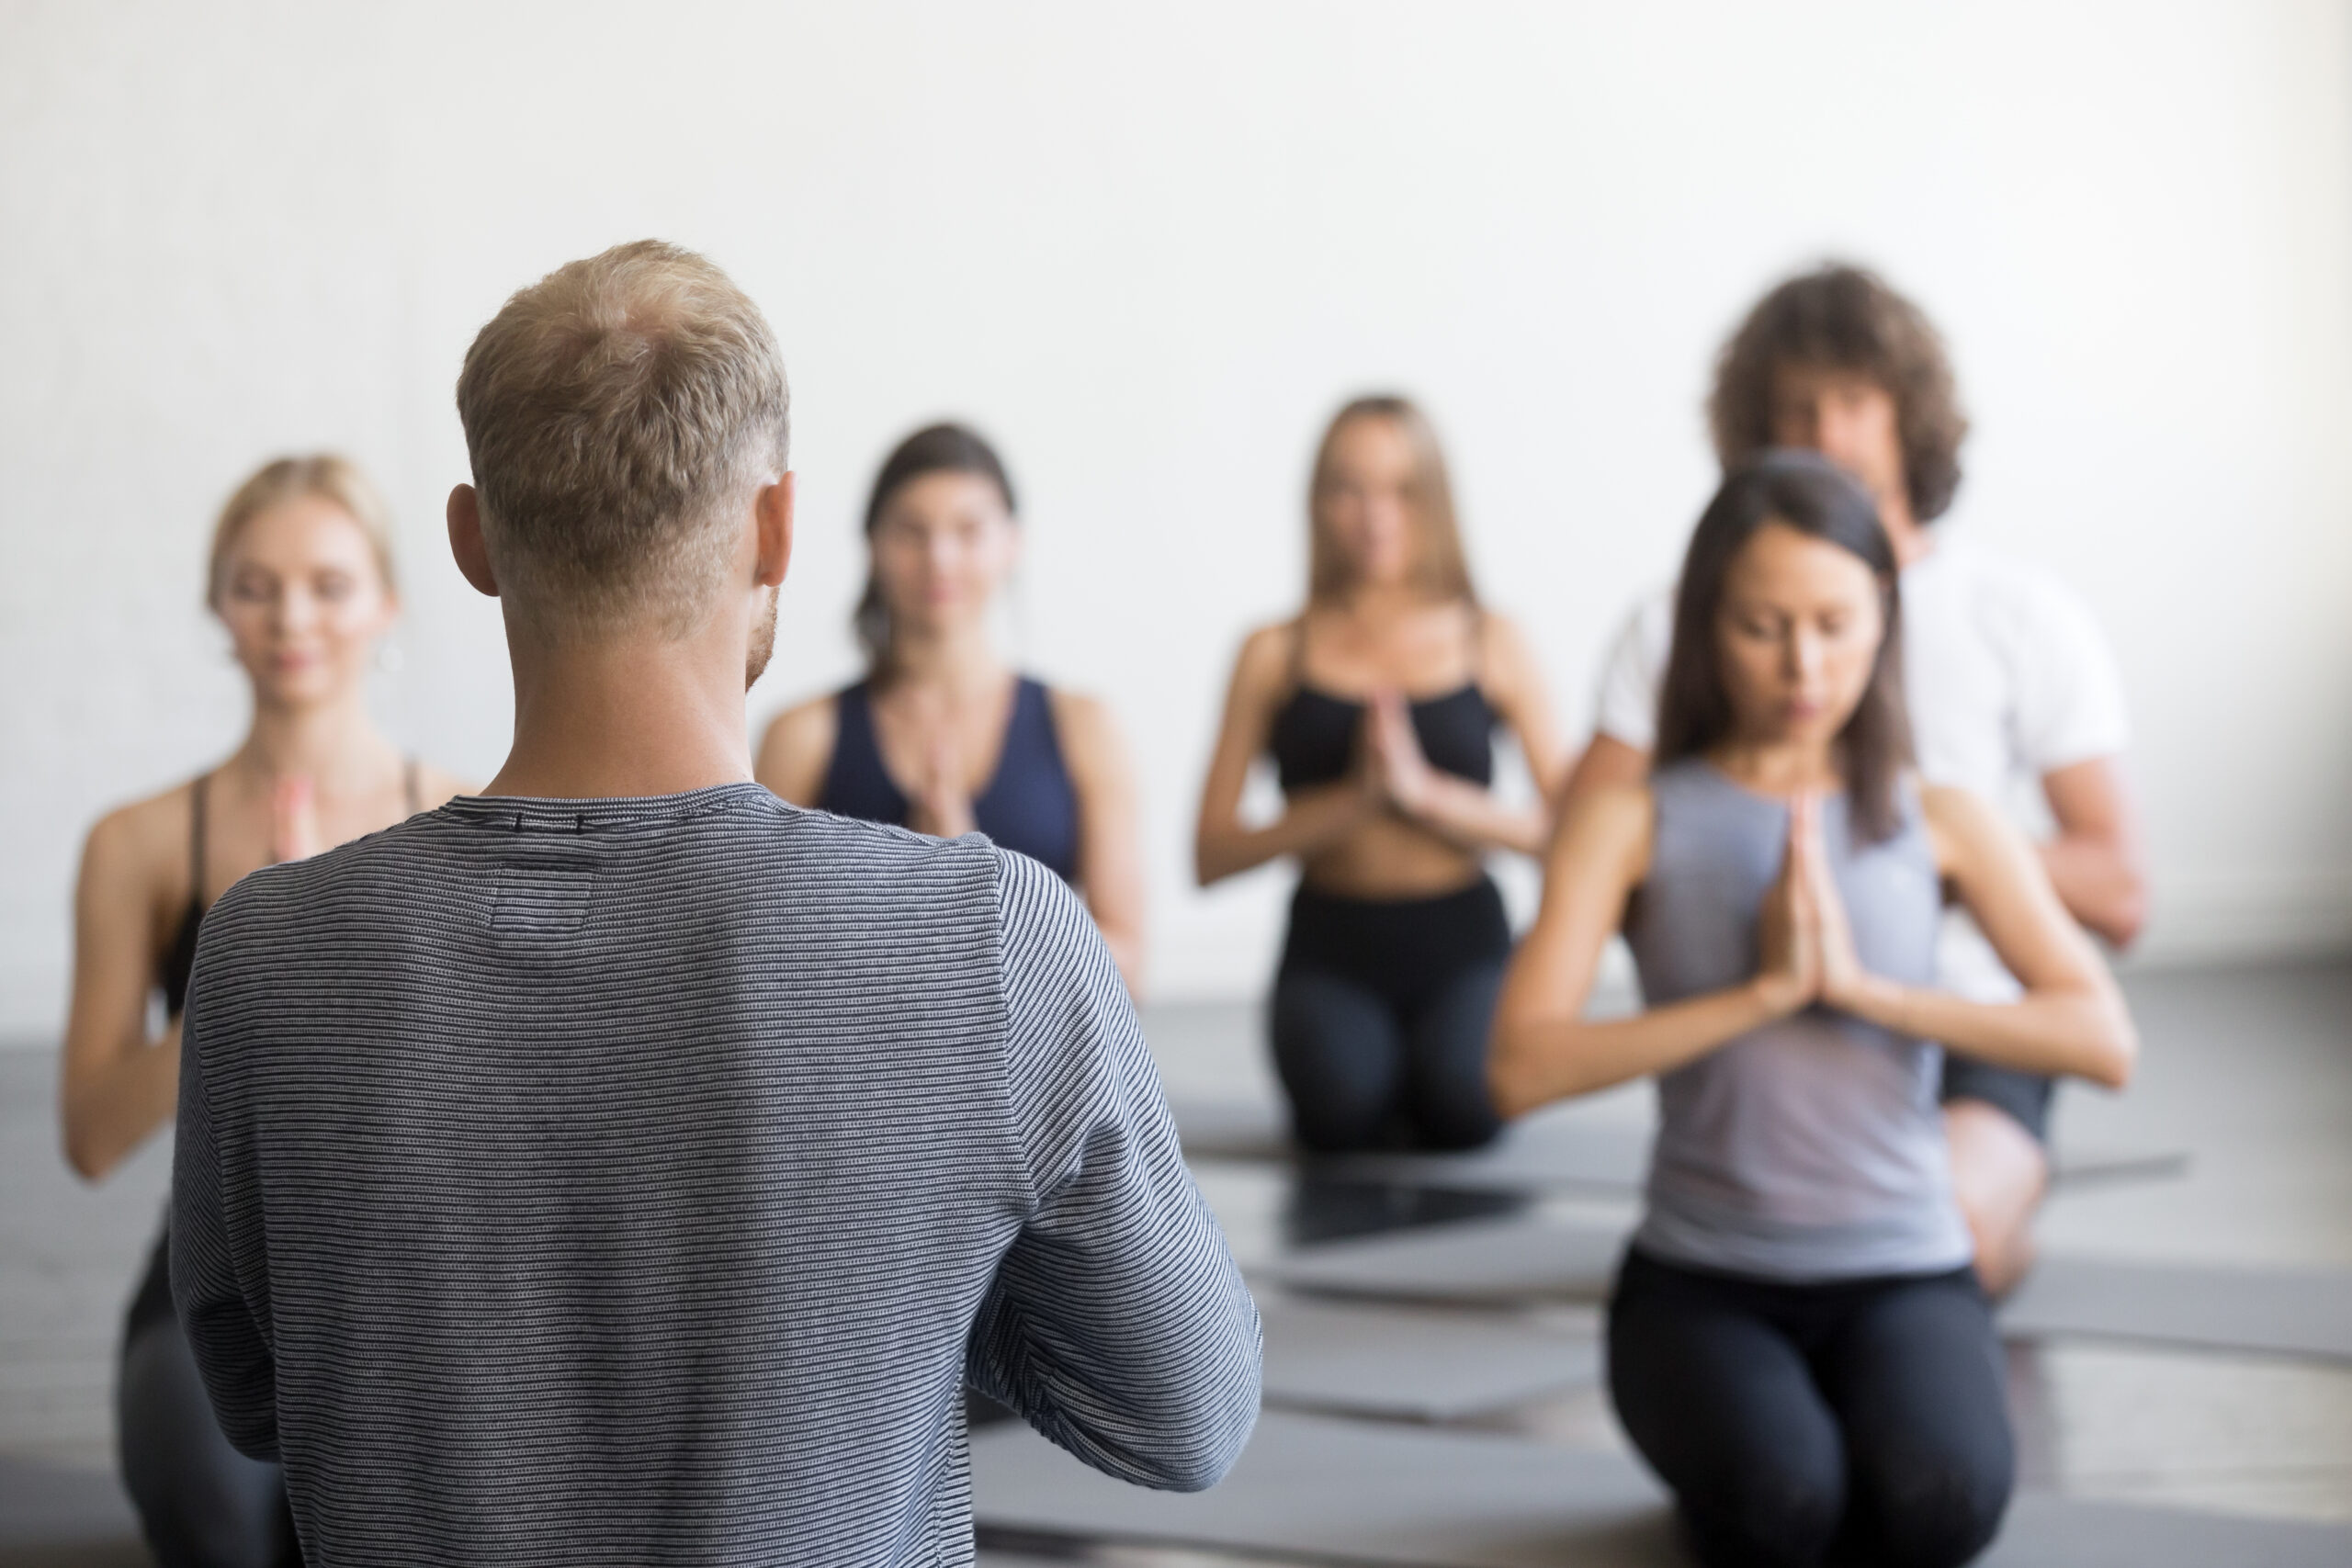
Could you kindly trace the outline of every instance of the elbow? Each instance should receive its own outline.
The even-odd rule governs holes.
[[[2118,952],[2127,951],[2142,936],[2148,915],[2148,900],[2145,884],[2135,876],[2112,895],[2085,923]]]
[[[2128,1087],[2137,1066],[2141,1048],[2139,1035],[2120,997],[2113,997],[2109,1002],[2107,1018],[2094,1062],[2086,1077],[2109,1090],[2120,1090]]]
[[[1253,1430],[1258,1408],[1254,1387],[1247,1408],[1203,1433],[1200,1441],[1162,1462],[1157,1481],[1159,1489],[1180,1493],[1204,1492],[1222,1481],[1239,1459]]]
[[[1487,1074],[1487,1091],[1495,1112],[1503,1122],[1514,1121],[1544,1103],[1545,1098],[1523,1054],[1513,1050],[1499,1029],[1492,1043]]]
[[[65,1160],[76,1176],[85,1183],[95,1184],[109,1174],[119,1161],[119,1151],[107,1147],[83,1122],[73,1115],[69,1110],[63,1121],[62,1144]]]

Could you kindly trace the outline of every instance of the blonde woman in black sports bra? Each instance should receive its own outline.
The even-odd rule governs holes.
[[[365,705],[366,672],[397,611],[382,500],[348,460],[328,455],[277,460],[258,471],[232,496],[215,527],[206,602],[226,626],[254,694],[252,725],[240,749],[207,774],[101,818],[85,843],[77,892],[74,986],[62,1062],[61,1108],[65,1156],[83,1179],[98,1181],[174,1117],[179,1074],[179,1026],[203,912],[238,877],[266,863],[305,856],[439,805],[460,789],[451,776],[405,757],[374,728]],[[128,1315],[118,1393],[119,1444],[125,1483],[159,1561],[171,1565],[299,1562],[277,1467],[236,1454],[219,1429],[179,1331],[160,1241]],[[151,999],[160,991],[166,1005],[162,1032],[150,1029]]]
[[[1510,940],[1499,897],[1482,863],[1493,849],[1539,853],[1547,839],[1549,800],[1565,767],[1561,742],[1534,659],[1513,626],[1478,605],[1463,553],[1443,457],[1428,419],[1404,398],[1374,396],[1347,404],[1330,423],[1317,453],[1310,490],[1309,602],[1295,619],[1252,633],[1238,659],[1196,829],[1196,873],[1204,886],[1280,857],[1296,856],[1302,870],[1271,1010],[1271,1039],[1300,1143],[1320,1152],[1400,1145],[1453,1149],[1486,1143],[1499,1127],[1486,1089],[1486,1035]],[[1491,793],[1491,732],[1498,721],[1514,733],[1536,782],[1537,803],[1510,805]],[[1286,798],[1283,815],[1262,827],[1244,824],[1239,807],[1250,767],[1270,752]]]

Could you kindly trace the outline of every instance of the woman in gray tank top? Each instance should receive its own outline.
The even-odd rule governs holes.
[[[1996,1065],[2121,1085],[2137,1051],[2131,1020],[2096,951],[2065,914],[2029,848],[1987,804],[1914,779],[1901,695],[1895,561],[1866,492],[1817,456],[1777,451],[1734,468],[1698,525],[1685,559],[1651,779],[1574,802],[1550,852],[1543,908],[1505,980],[1490,1069],[1497,1104],[1510,1114],[1649,1074],[1658,1077],[1661,1117],[1644,1218],[1619,1278],[1609,1325],[1611,1393],[1624,1427],[1675,1495],[1695,1546],[1709,1563],[1813,1563],[1838,1550],[1876,1563],[1962,1564],[1991,1540],[2006,1506],[2014,1469],[1997,1345],[1951,1189],[1936,1092],[1944,1048]],[[1935,932],[1946,888],[1971,910],[2026,992],[2011,1004],[1978,1004],[1930,988]],[[1580,1017],[1604,943],[1621,927],[1633,948],[1647,1007],[1632,1018],[1589,1023]]]

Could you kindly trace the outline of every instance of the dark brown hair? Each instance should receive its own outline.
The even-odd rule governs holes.
[[[1869,496],[1858,482],[1816,453],[1767,449],[1729,472],[1693,531],[1678,586],[1671,649],[1662,688],[1654,768],[1705,754],[1733,732],[1734,716],[1717,648],[1717,622],[1726,577],[1736,558],[1760,528],[1775,523],[1846,549],[1868,565],[1879,586],[1884,630],[1862,697],[1838,735],[1838,755],[1856,829],[1865,841],[1883,841],[1898,826],[1897,784],[1913,750],[1903,692],[1898,574],[1893,549]]]
[[[1331,543],[1323,518],[1324,499],[1332,481],[1339,435],[1350,423],[1362,419],[1380,419],[1393,423],[1404,435],[1415,461],[1410,497],[1417,530],[1416,585],[1436,599],[1477,603],[1462,543],[1448,468],[1433,425],[1416,403],[1398,394],[1378,394],[1358,397],[1343,406],[1329,422],[1317,448],[1310,480],[1309,603],[1324,603],[1343,593],[1352,585],[1345,561]]]
[[[1924,525],[1948,511],[1961,481],[1960,448],[1969,430],[1942,338],[1918,308],[1868,269],[1832,262],[1782,282],[1759,300],[1720,354],[1707,412],[1718,458],[1726,468],[1772,444],[1771,402],[1773,376],[1783,363],[1815,365],[1861,373],[1883,387],[1895,400],[1905,483],[1914,516]]]
[[[926,475],[944,472],[978,475],[994,484],[1009,514],[1018,516],[1013,490],[1005,468],[992,446],[972,428],[955,423],[940,423],[920,429],[905,438],[885,460],[875,479],[864,516],[863,532],[870,545],[890,499],[909,483]],[[889,612],[871,564],[866,581],[853,618],[853,628],[865,654],[870,676],[886,674],[890,638]]]

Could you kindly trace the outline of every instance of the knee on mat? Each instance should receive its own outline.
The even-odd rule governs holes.
[[[1843,1476],[1794,1464],[1754,1465],[1708,1506],[1698,1506],[1686,1495],[1681,1509],[1702,1559],[1713,1568],[1730,1568],[1734,1565],[1808,1568],[1820,1562],[1838,1534],[1847,1503]]]
[[[1503,1124],[1481,1084],[1434,1097],[1417,1109],[1416,1130],[1422,1146],[1434,1150],[1453,1152],[1478,1148],[1495,1140]]]
[[[1976,1557],[1996,1535],[2009,1499],[2010,1479],[2006,1466],[1979,1468],[1952,1462],[1878,1484],[1874,1511],[1880,1560],[1895,1568],[1956,1568]]]

